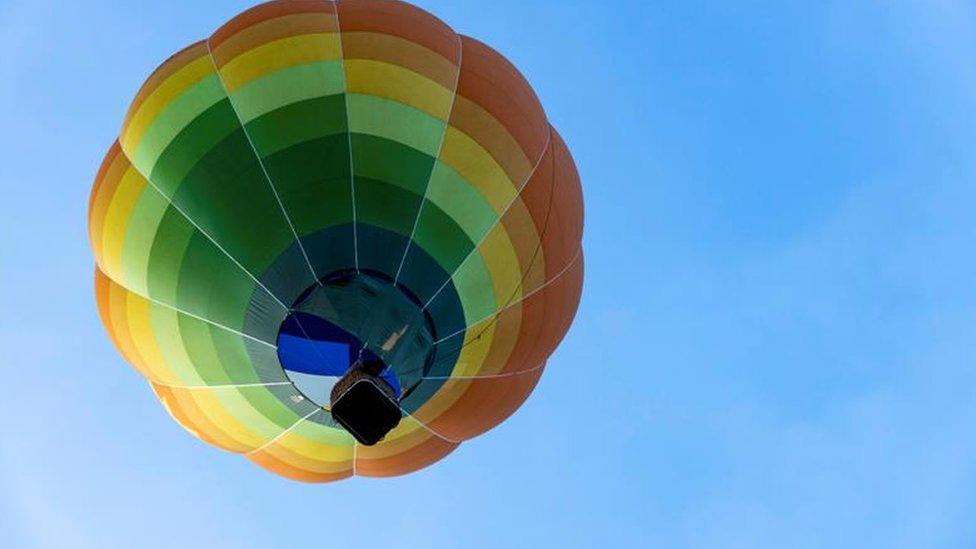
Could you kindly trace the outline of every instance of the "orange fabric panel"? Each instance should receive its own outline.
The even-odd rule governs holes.
[[[545,368],[541,367],[534,370],[506,377],[469,380],[448,380],[440,391],[448,394],[455,392],[463,393],[448,410],[429,423],[431,428],[449,438],[456,440],[467,440],[482,434],[499,424],[513,414],[523,403],[535,387]]]
[[[296,467],[273,455],[269,452],[264,450],[246,455],[250,461],[275,474],[297,481],[312,483],[322,483],[345,479],[352,476],[352,467],[346,471],[329,473],[327,472],[316,472]]]
[[[216,50],[237,34],[243,31],[273,19],[298,14],[312,14],[317,13],[334,15],[336,11],[334,3],[321,0],[274,0],[253,7],[241,13],[219,28],[211,37],[209,41],[211,49]],[[303,24],[296,20],[296,24]],[[261,43],[264,41],[257,41],[254,43]],[[280,37],[292,35],[286,34]],[[241,51],[249,49],[245,47]]]
[[[520,145],[525,155],[531,162],[540,157],[548,139],[548,123],[542,107],[534,91],[518,70],[500,54],[486,45],[465,35],[462,39],[463,48],[462,55],[463,60],[458,89],[460,95],[483,108],[501,123]],[[476,130],[460,118],[455,125],[467,133],[477,134]],[[495,157],[504,157],[504,151],[491,151]],[[493,140],[487,140],[481,144],[491,147]]]
[[[370,447],[357,445],[356,462],[356,475],[379,477],[403,475],[423,468],[441,459],[453,451],[460,444],[447,441],[434,435],[419,425],[413,431],[391,441],[384,441],[381,445]],[[414,421],[408,417],[401,421]]]
[[[343,34],[355,32],[378,32],[397,36],[418,44],[437,53],[447,60],[453,60],[457,58],[458,45],[457,36],[453,30],[444,23],[426,11],[398,0],[356,0],[337,3],[340,30]]]

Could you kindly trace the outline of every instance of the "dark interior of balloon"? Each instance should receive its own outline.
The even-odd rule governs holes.
[[[296,301],[280,328],[277,340],[279,360],[287,376],[304,398],[331,411],[333,418],[362,444],[372,445],[379,441],[399,423],[402,413],[399,402],[421,382],[431,361],[433,342],[431,321],[417,299],[379,273],[336,273],[311,286]]]

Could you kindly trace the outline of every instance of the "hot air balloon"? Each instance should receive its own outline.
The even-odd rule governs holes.
[[[506,59],[480,41],[458,34],[429,13],[405,3],[386,0],[286,0],[263,4],[237,15],[209,37],[174,54],[149,76],[135,97],[97,175],[89,205],[89,236],[96,260],[95,291],[101,319],[116,348],[147,381],[170,415],[192,435],[291,479],[324,483],[356,475],[392,477],[421,469],[509,417],[534,390],[549,357],[570,327],[580,299],[583,276],[581,187],[573,159],[526,80]]]

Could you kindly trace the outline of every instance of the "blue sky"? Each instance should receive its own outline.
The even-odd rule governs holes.
[[[137,86],[160,61],[249,5],[236,1],[139,3],[0,0],[0,186],[0,348],[4,391],[0,401],[0,536],[6,547],[269,547],[273,546],[524,547],[972,547],[976,542],[976,367],[976,161],[976,10],[967,2],[550,1],[417,2],[463,32],[492,44],[522,68],[576,157],[583,178],[587,210],[587,281],[578,319],[533,396],[513,418],[425,471],[393,480],[358,479],[330,485],[303,485],[282,480],[192,438],[171,421],[139,376],[114,351],[98,322],[92,294],[92,260],[84,230],[90,182]]]

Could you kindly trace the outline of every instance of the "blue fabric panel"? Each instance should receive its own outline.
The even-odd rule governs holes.
[[[311,340],[282,333],[278,340],[278,352],[282,365],[285,370],[317,375],[332,376],[342,376],[348,369],[350,365],[350,346],[346,343],[338,343],[330,341],[321,341]]]
[[[301,312],[294,312],[284,321],[278,336],[278,356],[284,370],[317,376],[341,377],[358,358],[361,350],[365,359],[379,360],[370,350],[362,350],[362,343],[349,333],[321,317]],[[388,367],[379,375],[394,389],[395,394],[400,396],[402,388],[393,370]]]

